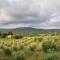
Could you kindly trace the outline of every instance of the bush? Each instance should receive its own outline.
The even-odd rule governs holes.
[[[23,56],[17,56],[16,60],[25,60],[25,57]]]
[[[39,37],[38,40],[40,43],[43,39],[43,37]]]
[[[53,52],[46,53],[44,60],[59,60],[60,58],[59,58],[57,54],[56,56],[56,52],[52,51]]]
[[[20,34],[19,38],[23,38],[22,34],[21,36]]]
[[[40,38],[35,38],[35,41],[41,42],[43,39],[43,37],[38,37]]]
[[[25,47],[22,45],[20,45],[20,49],[23,49]]]
[[[13,47],[14,52],[15,51],[18,51],[18,47]]]
[[[13,35],[13,33],[12,32],[8,32],[7,35]]]
[[[56,50],[56,45],[50,41],[48,42],[43,42],[42,48],[43,46],[43,51],[47,52],[49,49],[52,50]]]
[[[14,36],[15,39],[19,39],[19,36],[17,35]]]
[[[14,36],[13,37],[13,38],[18,39],[20,39],[24,37],[20,35],[16,35]]]
[[[33,52],[28,48],[24,48],[23,50],[26,56],[32,56],[33,54]]]
[[[36,47],[35,45],[33,46],[31,46],[29,47],[31,51],[35,51]]]
[[[51,36],[55,36],[55,33],[51,33]]]
[[[0,37],[2,35],[1,31],[0,33]]]
[[[23,52],[19,52],[21,53],[17,55],[16,60],[26,60],[25,54]]]
[[[2,33],[1,38],[6,38],[7,34],[8,33]]]
[[[6,48],[2,51],[4,51],[5,55],[10,56],[12,55],[12,53],[11,49],[7,48]]]
[[[56,47],[56,51],[60,51],[60,45],[57,45]]]

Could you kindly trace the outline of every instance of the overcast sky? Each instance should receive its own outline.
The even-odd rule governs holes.
[[[28,27],[41,28],[46,29],[49,28],[47,29],[51,28],[54,29],[52,28],[57,28],[55,29],[59,28],[60,30],[60,0],[0,0],[0,28],[11,28],[24,27]]]

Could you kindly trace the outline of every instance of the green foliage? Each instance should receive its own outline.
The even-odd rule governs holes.
[[[6,56],[11,56],[12,54],[12,53],[11,49],[7,48],[6,48],[3,50]]]
[[[7,35],[13,35],[13,33],[12,32],[8,32]]]
[[[51,41],[47,41],[42,43],[44,44],[42,46],[44,51],[46,52],[50,49],[51,50],[56,50],[56,45]]]
[[[39,37],[34,39],[37,43],[37,41],[40,42],[43,40],[43,37]]]
[[[24,51],[20,52],[21,53],[16,56],[16,60],[26,60],[25,54],[22,52]]]
[[[20,49],[23,49],[25,47],[22,45],[21,44]]]
[[[0,37],[2,35],[1,31],[0,33]]]
[[[34,52],[36,48],[36,46],[34,45],[29,47],[32,52]]]
[[[18,39],[20,39],[24,37],[21,35],[14,35],[13,38]]]
[[[6,38],[7,34],[8,33],[2,33],[1,38]]]
[[[32,56],[33,55],[33,51],[32,51],[28,48],[24,48],[23,50],[26,56]]]
[[[40,43],[43,39],[43,37],[40,37],[37,39]]]
[[[0,38],[1,36],[0,41],[0,60],[60,60],[60,37],[59,39],[60,35],[54,35],[48,34],[49,35],[44,34],[46,35],[42,34],[41,34],[37,36],[31,36],[27,37],[29,36],[26,37],[26,36],[23,38],[24,34],[23,36],[20,34],[15,34],[11,32],[7,32],[9,33],[1,33]],[[9,39],[5,37],[10,36],[11,34],[12,38],[10,39]],[[21,39],[22,37],[23,39]]]
[[[13,47],[13,49],[14,51],[18,51],[18,48],[17,47]]]
[[[17,56],[16,60],[25,60],[24,56]]]
[[[47,52],[44,58],[44,60],[59,60],[60,59],[56,53],[57,52],[51,51],[48,53]]]

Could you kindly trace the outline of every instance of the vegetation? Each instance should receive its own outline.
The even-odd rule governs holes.
[[[4,50],[4,54],[8,56],[11,56],[12,52],[10,49],[6,48]]]
[[[21,35],[14,35],[13,38],[16,39],[20,39],[24,37]]]
[[[54,33],[56,34],[52,33],[44,34],[40,34],[32,36],[26,36],[19,34],[10,32],[6,33],[1,33],[0,31],[0,60],[60,60],[60,34],[58,34]],[[13,36],[11,37],[13,38],[8,38],[9,35]]]

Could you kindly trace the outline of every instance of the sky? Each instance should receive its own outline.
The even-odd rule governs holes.
[[[10,29],[13,28],[26,27],[30,27],[42,29],[60,29],[60,0],[0,0],[0,28],[6,28]]]

